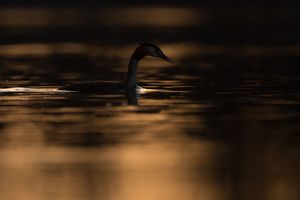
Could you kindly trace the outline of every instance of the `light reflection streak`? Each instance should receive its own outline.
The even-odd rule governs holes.
[[[44,57],[57,54],[83,55],[93,58],[101,57],[102,58],[119,58],[123,66],[127,66],[130,56],[135,46],[133,45],[109,46],[104,44],[94,45],[83,43],[57,43],[53,44],[47,43],[35,43],[33,44],[12,44],[0,45],[0,55],[7,58],[12,57],[32,56],[37,57]],[[234,55],[256,57],[286,55],[291,55],[296,56],[300,54],[300,45],[238,45],[234,46],[222,45],[207,45],[184,42],[180,43],[165,43],[159,44],[164,51],[169,55],[179,61],[187,57],[205,55],[221,55],[230,56]],[[146,58],[148,68],[160,66],[173,66],[170,64],[164,63],[154,58]]]
[[[42,93],[47,94],[62,93],[60,94],[68,93],[72,93],[72,91],[60,90],[59,90],[56,88],[40,88],[22,87],[11,87],[9,88],[0,88],[0,93]]]

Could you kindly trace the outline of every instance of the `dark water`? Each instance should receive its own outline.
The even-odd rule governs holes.
[[[235,14],[229,10],[219,10],[199,8],[159,7],[150,6],[131,8],[73,8],[2,8],[0,12],[1,43],[0,48],[0,83],[2,88],[19,87],[29,87],[35,90],[12,93],[0,92],[0,199],[34,199],[92,200],[97,199],[138,200],[217,200],[230,199],[295,200],[300,198],[299,186],[300,182],[299,159],[300,147],[299,102],[300,98],[299,47],[297,41],[295,23],[290,21],[293,11],[281,18],[274,14],[276,10],[255,10],[240,11]],[[153,58],[146,59],[140,63],[139,80],[152,90],[140,95],[137,100],[138,106],[128,105],[128,97],[122,93],[110,94],[81,94],[52,92],[58,86],[89,80],[123,80],[127,67],[127,63],[136,41],[157,42],[166,54],[178,62],[175,66]]]

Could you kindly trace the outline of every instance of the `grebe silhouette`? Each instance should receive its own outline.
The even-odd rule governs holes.
[[[100,81],[90,82],[86,82],[72,85],[64,86],[58,89],[61,90],[79,92],[93,93],[104,92],[122,91],[135,93],[141,88],[137,84],[137,79],[138,65],[140,60],[147,56],[157,57],[162,59],[175,65],[175,62],[165,55],[162,51],[157,45],[146,43],[138,43],[139,45],[133,53],[129,62],[127,75],[125,81],[121,82],[104,82]]]

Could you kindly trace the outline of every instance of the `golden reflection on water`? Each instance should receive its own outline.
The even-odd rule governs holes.
[[[187,119],[177,115],[169,114],[167,110],[160,113],[137,113],[138,108],[134,107],[77,108],[71,107],[64,107],[55,109],[49,108],[30,108],[23,104],[25,98],[21,96],[5,97],[2,102],[12,102],[8,113],[1,105],[1,120],[6,122],[6,126],[1,130],[0,167],[0,190],[2,199],[22,199],[26,197],[32,199],[43,199],[47,196],[56,199],[96,199],[105,197],[107,199],[183,199],[215,199],[223,196],[220,186],[216,183],[210,181],[210,166],[215,162],[211,158],[218,154],[219,149],[214,142],[188,139],[185,135],[185,130],[191,124],[186,124],[186,120],[193,124],[198,122],[198,118],[191,116]],[[63,144],[78,134],[86,134],[87,131],[96,131],[116,140],[119,144],[87,148],[75,147],[69,148],[62,145],[58,146],[48,141],[47,134],[56,134]],[[194,180],[195,168],[204,171],[202,175]],[[103,118],[111,112],[112,116]],[[54,125],[55,121],[62,125]],[[26,99],[32,103],[33,99]],[[37,97],[35,103],[39,102]]]
[[[22,199],[25,195],[31,199],[44,199],[47,194],[56,199],[94,199],[89,196],[97,198],[118,199],[154,199],[170,199],[200,199],[194,196],[201,196],[201,199],[214,199],[221,196],[219,192],[219,186],[215,183],[209,183],[205,177],[210,175],[204,175],[201,181],[196,184],[189,180],[194,176],[193,163],[195,158],[203,160],[203,169],[209,168],[210,161],[206,159],[206,155],[213,151],[212,147],[209,143],[197,144],[192,144],[190,140],[190,143],[183,145],[166,144],[162,143],[142,145],[134,144],[127,144],[121,145],[115,148],[95,149],[78,149],[50,148],[37,147],[36,141],[33,148],[28,148],[2,149],[0,154],[2,161],[1,165],[2,177],[0,183],[1,197],[7,199]],[[32,187],[36,188],[35,192],[31,190]],[[15,190],[14,191],[8,190],[8,187]]]
[[[216,119],[221,128],[215,127],[214,123],[209,125],[209,117],[205,113],[211,109],[217,109],[218,104],[204,104],[192,102],[185,98],[153,99],[149,97],[141,97],[141,107],[125,106],[96,106],[92,107],[72,106],[64,104],[71,96],[67,95],[52,95],[40,94],[35,96],[23,95],[1,96],[0,107],[1,123],[6,123],[1,128],[0,155],[0,193],[1,199],[21,199],[25,196],[33,200],[49,197],[60,200],[77,199],[140,199],[144,200],[157,199],[211,200],[216,199],[252,199],[256,197],[260,199],[298,199],[299,195],[294,185],[299,183],[295,168],[297,164],[291,160],[298,158],[295,151],[286,152],[274,143],[262,142],[263,137],[260,133],[266,128],[260,121],[279,120],[283,118],[290,118],[294,115],[284,115],[270,104],[254,109],[250,107],[242,107],[240,116],[235,116],[235,112],[225,114]],[[199,134],[216,129],[222,134],[231,134],[221,131],[233,127],[232,131],[237,132],[241,122],[249,122],[251,128],[240,132],[244,137],[235,136],[232,142],[224,140],[217,140],[189,137],[186,133],[194,130]],[[100,143],[94,143],[90,146],[84,146],[84,142],[89,135]],[[108,95],[101,98],[117,98],[117,96]],[[203,115],[194,115],[194,111],[203,112]],[[51,101],[55,107],[49,107]]]
[[[0,26],[7,27],[29,27],[33,28],[47,26],[64,26],[68,27],[77,26],[81,26],[87,24],[95,24],[107,26],[138,26],[171,27],[180,27],[189,26],[201,23],[201,19],[203,19],[200,9],[194,10],[176,7],[162,7],[149,6],[145,7],[134,7],[130,8],[126,7],[94,9],[93,8],[87,9],[66,9],[58,8],[54,9],[32,8],[4,8],[0,9]]]
[[[55,43],[54,44],[44,43],[14,44],[0,45],[0,55],[7,58],[12,57],[11,58],[28,56],[39,57],[43,57],[56,54],[60,55],[84,55],[89,57],[92,59],[101,56],[105,58],[117,58],[122,60],[122,64],[128,64],[128,61],[136,45],[132,45],[114,46],[102,44],[96,45],[84,43],[72,43]],[[159,45],[163,51],[167,53],[170,57],[176,58],[176,62],[184,58],[192,56],[208,55],[243,56],[257,57],[270,56],[287,55],[298,56],[300,51],[300,45],[237,45],[233,46],[223,45],[208,45],[186,42],[182,42],[180,43],[160,43]],[[148,60],[147,65],[150,66],[157,66],[157,62],[162,62],[153,58],[149,59],[145,58]]]
[[[165,7],[167,8],[159,7],[142,7],[138,8],[127,8],[110,10],[104,14],[107,16],[112,16],[116,15],[119,17],[111,17],[109,24],[105,25],[116,26],[114,25],[120,26],[124,25],[135,26],[139,25],[140,26],[145,26],[152,27],[150,26],[159,27],[181,27],[194,25],[200,22],[201,18],[199,18],[200,14],[201,14],[201,10],[197,10],[197,11],[189,9],[181,8],[175,8]]]

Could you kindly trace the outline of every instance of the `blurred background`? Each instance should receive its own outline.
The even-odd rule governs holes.
[[[300,150],[299,102],[300,98],[300,25],[299,3],[284,1],[192,1],[149,1],[43,0],[1,0],[0,5],[0,88],[18,87],[52,89],[66,84],[97,80],[124,80],[129,59],[138,42],[157,43],[167,55],[176,61],[176,66],[148,57],[140,63],[139,80],[157,91],[140,95],[137,99],[139,106],[128,105],[128,97],[122,93],[108,94],[65,94],[44,92],[28,93],[24,92],[8,93],[0,90],[0,199],[23,199],[92,200],[96,199],[185,200],[251,200],[298,200],[300,196],[299,188],[300,172],[299,154]]]

